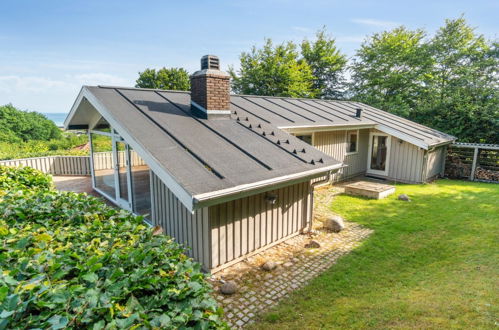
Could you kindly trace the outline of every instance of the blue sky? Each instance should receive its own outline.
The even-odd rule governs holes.
[[[206,53],[219,55],[225,70],[229,64],[237,67],[239,54],[254,45],[261,45],[266,36],[278,42],[286,40],[300,41],[304,38],[312,39],[315,31],[325,24],[343,52],[352,57],[365,36],[403,24],[411,28],[423,28],[432,33],[443,24],[444,18],[455,18],[463,14],[471,25],[489,38],[499,38],[499,0],[451,1],[387,1],[266,0],[232,1],[103,1],[50,1],[0,0],[0,104],[11,103],[20,108],[45,112],[68,112],[82,84],[99,84],[133,86],[138,72],[148,67],[183,67],[192,72],[198,68],[200,57]]]

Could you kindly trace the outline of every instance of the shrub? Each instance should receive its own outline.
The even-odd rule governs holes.
[[[4,106],[0,106],[0,126],[5,133],[0,134],[1,141],[13,142],[33,140],[46,140],[61,138],[61,132],[54,122],[50,120],[43,114],[35,112],[22,111],[9,104]]]
[[[34,140],[24,142],[20,141],[14,143],[10,142],[1,142],[1,135],[0,138],[0,160],[21,158],[36,157],[55,155],[88,155],[88,150],[75,149],[75,147],[87,143],[88,139],[86,135],[77,135],[71,132],[64,132],[61,138],[46,141]]]
[[[199,265],[183,254],[183,249],[168,236],[154,235],[153,230],[143,223],[141,218],[124,211],[107,206],[99,199],[82,194],[55,191],[42,184],[40,189],[6,190],[4,195],[0,197],[0,235],[3,242],[0,250],[0,328],[91,328],[95,329],[136,328],[226,328],[214,299],[209,295],[210,289]]]
[[[48,189],[52,187],[52,181],[50,176],[43,173],[39,171],[29,167],[20,167],[16,168],[12,167],[0,166],[0,190],[11,190],[24,189],[39,188]]]

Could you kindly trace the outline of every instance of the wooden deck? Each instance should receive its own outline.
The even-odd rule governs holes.
[[[364,181],[359,181],[357,182],[351,183],[344,186],[345,193],[350,195],[361,196],[374,199],[382,199],[394,193],[396,188],[393,186],[376,182]]]

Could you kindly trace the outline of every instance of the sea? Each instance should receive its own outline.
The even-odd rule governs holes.
[[[68,114],[66,113],[43,113],[46,117],[54,122],[58,127],[62,127],[65,119],[66,118]]]

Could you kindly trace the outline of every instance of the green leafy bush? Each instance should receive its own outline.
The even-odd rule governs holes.
[[[88,140],[87,135],[77,135],[71,132],[63,132],[60,138],[47,141],[34,140],[22,142],[0,142],[0,160],[25,158],[58,155],[72,155],[76,156],[83,155],[88,155],[89,151],[84,149],[82,150],[75,147],[87,144]]]
[[[17,167],[19,168],[12,167],[0,166],[0,190],[6,190],[29,189],[35,188],[40,189],[48,189],[52,188],[52,181],[50,176],[43,173],[30,167]]]
[[[0,127],[2,127],[2,133],[0,133],[0,141],[12,142],[16,142],[32,140],[42,140],[47,141],[53,139],[57,139],[61,137],[61,131],[54,123],[41,113],[24,111],[20,110],[9,104],[4,106],[0,106]]]
[[[141,218],[124,211],[107,206],[99,199],[82,194],[54,191],[41,184],[39,189],[7,189],[0,196],[0,236],[3,243],[0,247],[0,328],[73,328],[113,329],[122,328],[227,328],[220,318],[221,312],[209,294],[210,288],[199,265],[183,254],[183,249],[168,236],[154,235],[153,230],[143,223]]]

